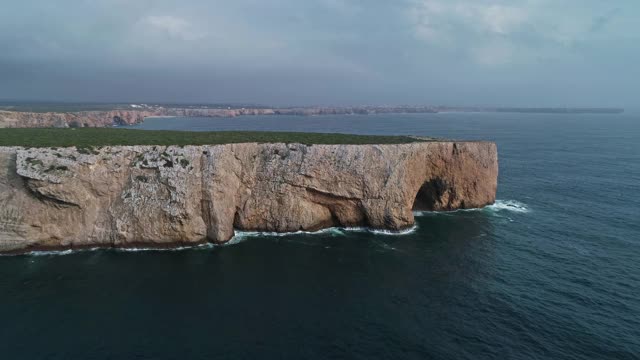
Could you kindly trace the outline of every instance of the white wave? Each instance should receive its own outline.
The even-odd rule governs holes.
[[[68,255],[77,252],[77,250],[72,250],[68,249],[70,250],[63,250],[55,251],[57,250],[49,251],[33,251],[26,253],[25,254],[25,255],[34,256],[49,256],[64,255]]]
[[[331,234],[337,236],[345,236],[347,232],[371,233],[376,235],[393,236],[400,236],[415,233],[418,227],[414,225],[413,227],[400,231],[382,230],[378,230],[365,227],[336,227],[324,229],[313,232],[306,231],[286,232],[282,233],[274,232],[240,231],[236,231],[234,237],[229,241],[222,244],[206,243],[189,246],[163,247],[98,247],[82,249],[68,249],[45,251],[34,251],[25,253],[24,255],[35,256],[58,256],[67,255],[84,252],[103,250],[121,252],[142,252],[153,251],[157,252],[168,251],[198,250],[211,249],[222,246],[229,246],[238,244],[250,238],[259,237],[285,237],[299,235],[308,235]]]
[[[457,213],[458,212],[469,212],[484,211],[493,212],[508,211],[520,213],[526,213],[531,212],[527,205],[521,202],[514,200],[497,200],[494,204],[486,206],[482,208],[466,209],[462,209],[451,211],[414,211],[414,216],[422,216],[438,214],[444,214],[444,215]]]
[[[121,252],[140,252],[153,251],[157,252],[172,251],[178,251],[198,249],[209,249],[215,247],[216,245],[212,243],[203,243],[205,244],[189,245],[170,247],[134,247],[126,248],[128,247],[116,248],[107,248],[107,249],[116,251]]]
[[[99,251],[103,250],[107,251],[126,252],[157,251],[178,251],[200,249],[209,249],[221,245],[210,243],[204,243],[191,246],[187,245],[171,247],[122,247],[100,246],[90,248],[72,249],[48,250],[38,250],[17,254],[0,254],[0,256],[18,256],[22,255],[33,256],[61,256],[87,252]]]
[[[529,208],[524,203],[514,200],[497,200],[494,204],[486,207],[486,209],[493,211],[509,211],[521,213],[526,213],[530,212]]]
[[[355,232],[366,232],[378,235],[396,236],[401,235],[406,235],[410,234],[415,233],[417,229],[416,224],[410,228],[402,230],[397,231],[391,230],[381,230],[364,227],[342,228],[338,228],[346,231]]]
[[[248,236],[244,234],[240,234],[236,231],[235,235],[227,242],[222,244],[216,245],[213,246],[229,246],[238,244],[246,240],[251,236]]]
[[[247,231],[237,231],[234,237],[227,244],[243,242],[246,238],[255,237],[283,237],[299,235],[317,235],[322,234],[345,235],[345,232],[366,232],[378,235],[396,236],[397,235],[405,235],[413,233],[418,229],[415,225],[409,229],[397,231],[385,230],[380,230],[364,227],[334,227],[312,232],[307,231],[285,232],[269,232]]]
[[[26,252],[19,255],[36,256],[61,256],[79,253],[101,251],[99,250],[122,252],[139,252],[154,251],[158,252],[165,251],[179,251],[197,249],[209,249],[219,245],[209,243],[200,244],[191,246],[163,247],[111,247],[107,246],[103,247],[83,248],[79,249],[64,249],[58,250],[34,251]],[[0,256],[15,256],[11,254],[0,254]]]
[[[36,250],[23,253],[13,254],[0,254],[0,256],[19,256],[23,255],[30,256],[60,256],[73,254],[83,252],[91,252],[106,249],[110,249],[112,248],[96,247],[91,248],[71,249],[49,250]]]
[[[308,235],[314,235],[326,233],[331,233],[333,228],[327,228],[329,229],[324,229],[312,232],[308,231],[283,232],[271,232],[249,231],[235,231],[235,235],[234,238],[239,237],[239,238],[256,237],[266,236],[273,237],[278,237],[307,234]]]

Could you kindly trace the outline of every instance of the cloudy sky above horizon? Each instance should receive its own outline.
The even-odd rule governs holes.
[[[345,104],[427,104],[531,106],[635,106],[640,78],[640,31],[637,22],[640,17],[640,0],[277,0],[68,0],[46,1],[23,0],[0,5],[0,99],[68,101],[237,102],[282,105]]]

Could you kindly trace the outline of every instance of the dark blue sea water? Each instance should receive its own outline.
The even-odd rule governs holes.
[[[265,236],[240,236],[232,245],[201,249],[139,252],[97,251],[58,255],[0,257],[0,357],[4,359],[530,359],[640,359],[640,117],[633,114],[606,115],[452,114],[292,117],[247,117],[231,119],[149,119],[141,128],[224,130],[243,129],[425,135],[463,139],[488,139],[497,141],[500,156],[499,203],[483,210],[421,215],[416,232],[401,236],[334,230],[315,235]]]

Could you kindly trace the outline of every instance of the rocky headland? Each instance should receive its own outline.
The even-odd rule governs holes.
[[[330,227],[362,227],[398,231],[414,226],[414,210],[444,211],[480,207],[493,203],[496,195],[498,164],[496,144],[487,142],[426,141],[401,144],[369,145],[310,145],[277,143],[269,144],[248,143],[204,146],[119,146],[96,148],[40,148],[0,147],[0,252],[17,253],[48,249],[68,249],[92,247],[164,247],[205,243],[224,243],[233,238],[235,230],[278,232],[313,231]]]
[[[148,117],[227,117],[266,115],[292,115],[303,116],[326,115],[347,115],[436,113],[441,112],[474,112],[566,114],[618,114],[624,112],[624,109],[610,108],[515,108],[493,107],[460,107],[438,106],[361,106],[339,107],[288,107],[284,108],[270,107],[237,107],[179,106],[175,105],[167,106],[141,104],[119,105],[111,107],[106,105],[100,106],[101,110],[77,110],[93,108],[92,106],[79,104],[73,111],[60,111],[60,104],[34,108],[47,111],[28,111],[32,108],[28,106],[22,108],[13,106],[6,106],[0,107],[0,128],[93,127],[103,127],[133,125],[141,123]]]
[[[398,113],[432,113],[437,111],[430,107],[320,107],[298,108],[217,108],[182,107],[171,107],[136,105],[138,107],[127,109],[119,109],[99,111],[45,112],[39,112],[0,110],[0,128],[34,128],[57,127],[107,127],[117,125],[133,125],[141,123],[148,117],[228,117],[266,115],[296,115],[301,116],[330,115]]]

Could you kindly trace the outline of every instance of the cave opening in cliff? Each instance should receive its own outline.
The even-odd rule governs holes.
[[[439,178],[434,178],[424,183],[420,188],[416,195],[413,206],[413,211],[433,211],[436,209],[436,205],[440,200],[444,193],[446,188],[446,183],[443,179]]]

